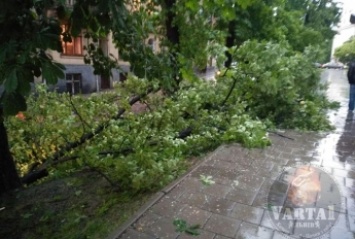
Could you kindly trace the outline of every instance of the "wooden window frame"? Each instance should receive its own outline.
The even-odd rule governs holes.
[[[65,77],[66,87],[66,92],[69,92],[71,95],[78,94],[82,93],[82,74],[80,73],[66,73]],[[78,92],[75,91],[76,87],[75,88],[75,84],[78,84]],[[68,88],[68,84],[70,84],[70,88]]]
[[[84,54],[83,39],[81,35],[80,35],[76,37],[72,37],[72,42],[64,42],[62,38],[62,44],[63,52],[60,54],[63,56],[78,56],[82,57]],[[63,32],[69,31],[68,30],[68,25],[62,25]],[[69,50],[69,47],[73,48],[71,49],[73,50]],[[78,54],[77,48],[79,49],[79,53]],[[77,46],[77,44],[80,44],[80,46]]]

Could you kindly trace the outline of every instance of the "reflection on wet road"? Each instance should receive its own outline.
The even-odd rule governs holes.
[[[333,70],[328,70],[323,73],[323,78],[328,82],[329,86],[327,94],[329,99],[338,101],[342,107],[338,111],[329,113],[329,119],[336,128],[334,132],[329,134],[318,142],[318,146],[316,151],[314,163],[319,165],[330,171],[341,189],[341,193],[343,197],[342,211],[345,215],[341,215],[343,220],[338,221],[338,226],[343,228],[343,230],[337,230],[337,226],[333,229],[333,238],[355,238],[354,233],[346,233],[347,230],[355,231],[355,121],[354,112],[348,112],[347,106],[348,102],[348,94],[349,88],[345,71]]]
[[[344,71],[328,70],[329,71],[325,74],[329,83],[328,96],[330,99],[338,101],[341,105],[341,109],[329,113],[329,119],[336,128],[334,132],[327,135],[319,141],[315,157],[319,161],[321,166],[326,167],[333,170],[334,174],[339,177],[350,178],[355,176],[355,121],[354,112],[348,112],[347,108],[348,100],[348,84]],[[354,187],[351,189],[355,189],[355,185],[347,185]]]

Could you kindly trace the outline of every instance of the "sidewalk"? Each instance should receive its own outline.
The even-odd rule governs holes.
[[[331,98],[340,101],[342,106],[336,113],[329,113],[330,120],[336,125],[336,131],[329,133],[301,133],[293,131],[282,132],[283,137],[271,133],[272,146],[264,149],[245,149],[236,144],[219,147],[183,178],[159,192],[155,198],[133,218],[109,238],[132,239],[186,239],[191,238],[210,239],[255,238],[267,239],[290,238],[317,238],[317,234],[322,238],[351,239],[355,238],[355,118],[347,112],[345,92],[347,85],[344,79],[339,83],[328,77],[331,85],[329,93]],[[199,224],[198,236],[191,236],[183,230],[177,232],[173,222],[177,219],[189,226]],[[211,180],[201,180],[201,175],[207,177]],[[290,225],[289,231],[283,229],[285,225]],[[308,187],[299,186],[300,180]],[[315,172],[314,177],[309,173],[311,169]],[[282,206],[278,212],[274,206]],[[292,211],[292,220],[287,216]],[[305,180],[310,174],[313,178]],[[318,227],[313,230],[308,227]]]

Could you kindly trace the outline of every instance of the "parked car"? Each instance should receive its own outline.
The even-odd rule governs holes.
[[[331,69],[344,69],[346,68],[344,64],[340,62],[329,62],[324,64],[323,63],[322,68]]]

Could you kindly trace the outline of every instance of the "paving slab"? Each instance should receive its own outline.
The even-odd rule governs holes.
[[[240,226],[240,227],[235,238],[238,239],[246,239],[244,238],[253,239],[261,238],[266,239],[271,239],[273,235],[273,230],[254,224],[243,222]]]
[[[234,237],[236,234],[239,228],[242,221],[241,220],[237,220],[226,216],[215,214],[213,214],[207,223],[204,228],[209,231],[223,236],[230,237]]]
[[[110,238],[131,239],[151,239],[155,238],[180,239],[198,238],[203,239],[227,239],[246,238],[251,239],[308,238],[351,239],[355,238],[355,115],[347,112],[347,98],[339,93],[348,87],[345,76],[339,71],[326,71],[324,76],[330,85],[329,98],[341,102],[341,108],[335,112],[330,112],[329,117],[336,129],[330,132],[299,132],[292,130],[270,132],[272,145],[264,149],[245,149],[238,144],[224,145],[208,155],[193,169],[174,183],[160,191],[157,198],[140,211],[131,221],[120,228]],[[178,232],[173,223],[177,219],[184,221],[188,226],[199,225],[199,235],[193,236],[185,232]],[[201,175],[212,180],[211,184],[201,181]],[[336,91],[332,85],[336,85]]]

